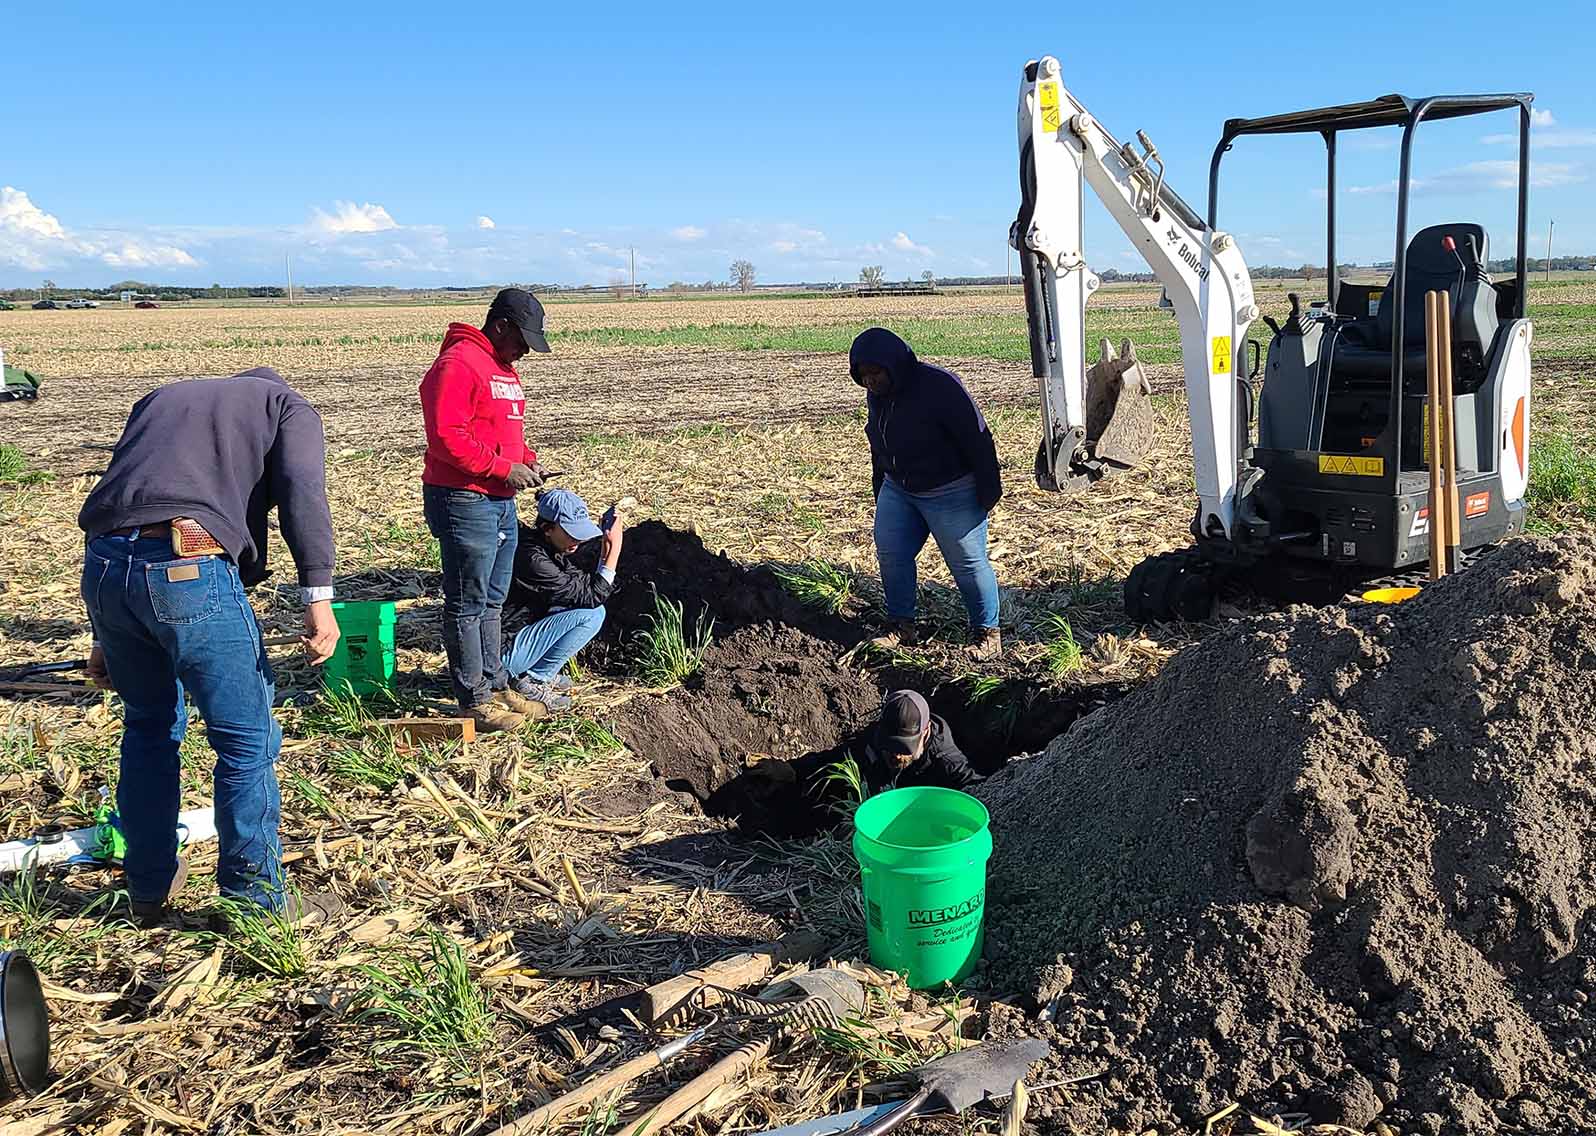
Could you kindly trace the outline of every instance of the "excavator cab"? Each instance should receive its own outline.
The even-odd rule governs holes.
[[[1212,160],[1207,225],[1216,227],[1220,161],[1241,136],[1308,132],[1322,135],[1327,150],[1327,297],[1305,308],[1295,293],[1285,322],[1264,319],[1270,328],[1260,388],[1239,400],[1236,518],[1229,534],[1200,533],[1182,565],[1166,565],[1149,585],[1146,573],[1126,587],[1131,613],[1148,619],[1191,614],[1207,604],[1222,578],[1240,571],[1291,599],[1321,600],[1335,597],[1360,580],[1412,570],[1428,560],[1428,506],[1425,294],[1442,290],[1450,306],[1456,447],[1462,502],[1462,548],[1486,546],[1523,529],[1528,466],[1531,326],[1525,315],[1528,158],[1531,94],[1408,97],[1392,95],[1367,102],[1228,123]],[[1490,238],[1483,226],[1467,220],[1429,226],[1408,236],[1413,132],[1424,121],[1514,109],[1520,117],[1516,258],[1512,277],[1496,281],[1489,272]],[[1385,281],[1342,281],[1336,258],[1336,150],[1342,132],[1378,126],[1402,127],[1393,266]],[[1194,574],[1209,581],[1200,586],[1182,577]]]

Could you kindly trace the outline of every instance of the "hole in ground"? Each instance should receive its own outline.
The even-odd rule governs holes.
[[[746,567],[706,549],[696,535],[647,521],[626,532],[620,579],[603,631],[583,661],[599,673],[628,674],[638,636],[655,610],[655,593],[683,605],[689,628],[701,610],[714,618],[714,641],[704,655],[702,671],[683,687],[633,698],[610,714],[615,732],[633,752],[649,761],[658,783],[689,796],[709,815],[736,820],[742,831],[804,836],[836,823],[838,817],[796,789],[747,772],[750,759],[790,759],[833,748],[871,723],[885,691],[907,687],[925,695],[980,774],[991,773],[1015,754],[1039,751],[1082,716],[1128,692],[1128,683],[1061,688],[1015,676],[983,680],[897,666],[868,669],[838,661],[870,633],[861,624],[803,606],[765,567]]]

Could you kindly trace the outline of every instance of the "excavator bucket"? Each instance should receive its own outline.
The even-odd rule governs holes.
[[[1153,444],[1155,423],[1150,397],[1151,387],[1136,356],[1134,347],[1129,339],[1123,340],[1118,355],[1114,355],[1110,342],[1105,338],[1100,341],[1100,359],[1087,372],[1085,411],[1086,445],[1088,451],[1101,465],[1101,475],[1134,468],[1145,459]]]

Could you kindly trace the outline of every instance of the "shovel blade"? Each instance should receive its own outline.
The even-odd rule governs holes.
[[[1155,421],[1150,399],[1151,388],[1130,341],[1124,340],[1116,356],[1106,338],[1100,344],[1101,358],[1087,373],[1086,410],[1086,441],[1088,450],[1103,467],[1103,474],[1135,468],[1144,461],[1152,448],[1155,432]]]

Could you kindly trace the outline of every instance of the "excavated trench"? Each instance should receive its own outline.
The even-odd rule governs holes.
[[[768,780],[747,774],[751,758],[794,758],[833,747],[871,720],[885,691],[906,687],[923,693],[980,772],[991,773],[1016,754],[1038,752],[1085,713],[1127,692],[1126,686],[1106,685],[1060,690],[1019,677],[1005,677],[994,688],[978,690],[947,675],[895,668],[867,668],[838,661],[872,632],[861,624],[803,606],[766,567],[748,567],[706,549],[698,536],[650,520],[627,531],[621,585],[611,599],[604,629],[583,658],[597,672],[620,676],[635,671],[638,635],[655,611],[655,593],[682,605],[689,628],[701,611],[715,621],[702,672],[677,689],[635,697],[608,715],[618,737],[649,763],[659,786],[691,797],[708,815],[735,820],[743,832],[791,836],[808,835],[834,819],[793,792],[772,792]]]

